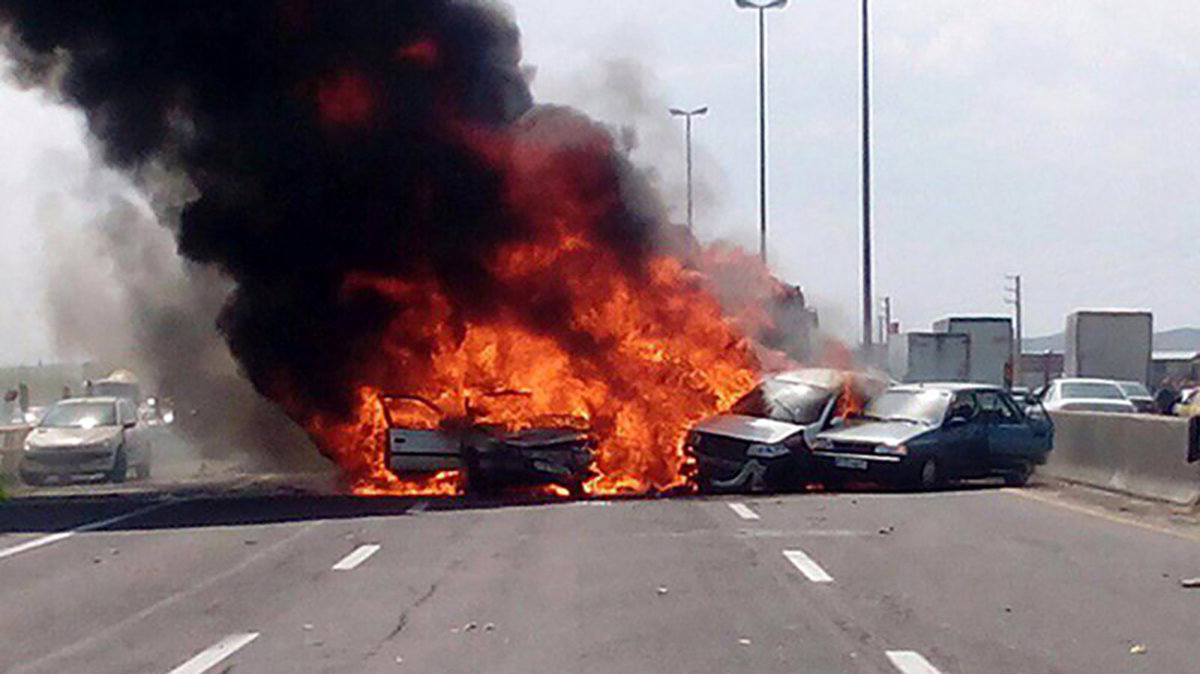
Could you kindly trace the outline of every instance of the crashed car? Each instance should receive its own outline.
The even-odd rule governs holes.
[[[932,383],[896,386],[879,395],[860,412],[819,435],[812,441],[812,456],[827,483],[870,482],[933,489],[951,480],[1000,476],[1012,487],[1026,484],[1036,465],[1045,464],[1053,442],[1053,423],[1044,410],[1024,411],[1005,390],[992,385],[955,383],[945,384]]]
[[[706,419],[695,426],[688,435],[687,451],[696,461],[698,486],[704,492],[723,492],[800,489],[813,479],[808,445],[818,432],[830,427],[833,420],[870,400],[888,386],[887,378],[867,373],[834,369],[810,368],[779,374],[766,378],[734,404],[728,412]]]
[[[400,477],[454,470],[465,473],[468,491],[485,493],[508,487],[552,484],[566,488],[574,495],[583,495],[583,484],[591,478],[594,459],[594,440],[586,421],[577,417],[554,415],[520,415],[524,428],[513,430],[511,424],[494,422],[491,411],[497,404],[509,409],[531,395],[525,392],[504,391],[487,394],[467,403],[463,414],[448,414],[432,401],[419,395],[391,394],[381,396],[380,400],[387,424],[388,467]]]

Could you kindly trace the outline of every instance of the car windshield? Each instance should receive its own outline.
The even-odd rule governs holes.
[[[1138,382],[1120,382],[1119,386],[1126,396],[1131,397],[1147,398],[1151,397],[1151,394],[1147,387]]]
[[[952,395],[948,392],[935,390],[890,390],[870,402],[859,416],[870,419],[890,421],[905,421],[933,425],[941,423]]]
[[[87,429],[105,426],[112,426],[116,425],[115,406],[111,403],[72,403],[56,405],[48,412],[39,425],[44,428],[70,428]]]
[[[1061,398],[1070,399],[1103,399],[1122,400],[1127,397],[1116,384],[1101,382],[1063,382]]]
[[[732,413],[798,424],[811,424],[819,420],[832,395],[831,391],[820,387],[804,384],[768,381],[762,383],[737,401],[731,409]]]

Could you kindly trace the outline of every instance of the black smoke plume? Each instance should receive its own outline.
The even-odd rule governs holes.
[[[504,129],[532,108],[531,94],[520,70],[519,32],[504,10],[488,3],[448,0],[200,0],[0,0],[0,23],[10,27],[10,50],[25,81],[54,84],[65,102],[82,108],[109,164],[134,172],[151,165],[186,176],[198,194],[179,214],[176,236],[180,252],[191,260],[218,268],[234,282],[218,324],[241,366],[261,391],[288,390],[302,406],[336,413],[349,407],[356,366],[398,309],[367,292],[347,296],[340,291],[350,272],[401,278],[419,273],[437,278],[460,312],[488,311],[486,259],[497,246],[521,235],[521,225],[504,213],[496,170],[449,132],[455,124]],[[641,220],[632,217],[616,225],[619,238],[643,238]],[[528,316],[548,314],[545,307],[528,307]]]

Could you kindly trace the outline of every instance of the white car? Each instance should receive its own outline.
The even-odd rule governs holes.
[[[102,474],[114,482],[123,482],[130,468],[134,469],[139,480],[150,477],[152,459],[150,441],[138,419],[135,406],[130,401],[111,397],[93,397],[64,400],[51,407],[27,437],[19,469],[20,480],[31,485],[41,485],[50,477],[64,478],[84,474]]]
[[[1074,378],[1057,380],[1051,383],[1041,397],[1042,406],[1048,411],[1084,411],[1122,413],[1134,413],[1138,411],[1134,403],[1130,401],[1118,383],[1110,380]]]

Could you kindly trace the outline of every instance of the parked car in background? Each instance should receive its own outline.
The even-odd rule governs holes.
[[[1147,387],[1142,383],[1134,381],[1118,381],[1116,383],[1126,397],[1135,407],[1137,411],[1141,413],[1152,414],[1156,412],[1156,406],[1154,397]]]
[[[381,396],[380,402],[387,422],[386,438],[390,470],[399,476],[457,470],[465,472],[468,489],[475,492],[487,492],[506,487],[554,484],[568,489],[575,495],[583,495],[583,484],[591,478],[594,459],[594,442],[586,420],[568,416],[520,414],[519,418],[533,420],[533,427],[515,430],[489,419],[497,407],[513,408],[529,398],[529,394],[517,391],[497,391],[467,402],[463,414],[448,414],[433,402],[419,395],[393,394]]]
[[[1058,379],[1051,383],[1041,395],[1040,401],[1047,411],[1083,411],[1125,413],[1134,413],[1138,411],[1134,403],[1128,400],[1123,390],[1114,380],[1074,378],[1072,379]]]
[[[124,482],[131,467],[139,479],[149,478],[151,472],[152,448],[132,402],[112,397],[66,399],[53,405],[27,437],[18,470],[21,481],[36,486],[52,477],[63,478],[79,475],[103,475],[113,482]]]
[[[888,382],[883,376],[846,370],[811,368],[783,373],[766,378],[734,404],[728,412],[706,419],[695,426],[688,437],[687,450],[697,461],[697,481],[702,491],[735,491],[782,490],[802,488],[812,479],[808,443],[820,431],[829,427],[838,416],[855,410],[887,388]]]
[[[828,481],[835,484],[848,481],[875,482],[934,488],[949,480],[1001,476],[1009,485],[1025,485],[1036,465],[1043,464],[1052,447],[1053,426],[1048,417],[1029,415],[1001,387],[977,384],[920,384],[893,387],[874,399],[859,413],[836,428],[819,433],[813,443],[813,457]]]

